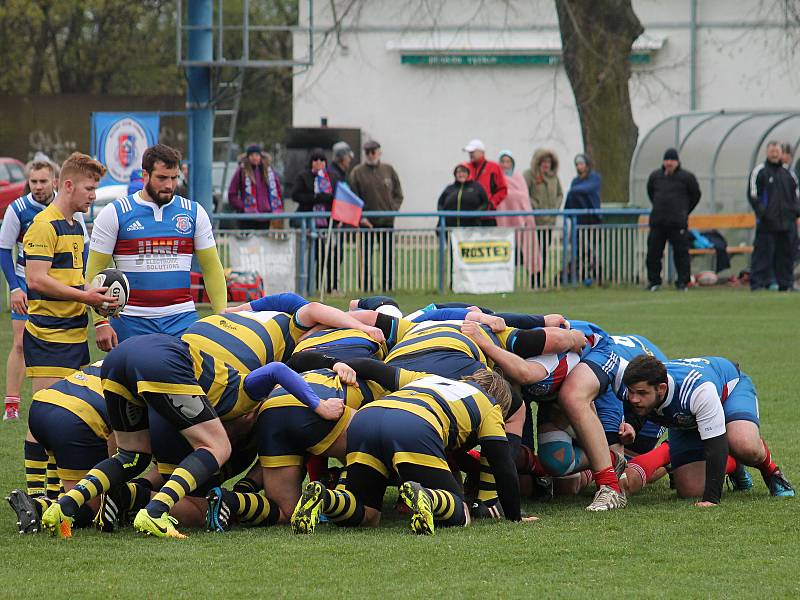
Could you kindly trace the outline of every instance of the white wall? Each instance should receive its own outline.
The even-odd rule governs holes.
[[[572,91],[562,66],[431,66],[401,65],[399,52],[387,50],[387,44],[422,36],[452,37],[454,29],[475,37],[496,36],[498,40],[532,31],[549,34],[557,31],[557,19],[552,1],[489,0],[477,1],[368,0],[357,4],[344,20],[340,46],[332,36],[315,35],[314,67],[296,74],[294,85],[294,126],[319,126],[321,116],[327,117],[330,126],[357,127],[382,144],[385,161],[393,164],[401,177],[406,198],[403,210],[432,210],[442,188],[450,182],[453,166],[467,157],[460,149],[470,138],[482,138],[492,159],[504,147],[513,150],[519,167],[525,168],[535,148],[544,146],[554,149],[561,158],[560,176],[565,190],[574,174],[570,159],[583,148]],[[705,110],[724,108],[786,108],[795,104],[800,87],[797,59],[790,55],[794,35],[800,41],[800,31],[789,32],[764,22],[780,23],[781,15],[768,13],[774,2],[763,0],[740,1],[702,0],[698,4],[696,109]],[[653,55],[650,64],[635,68],[631,86],[634,115],[641,135],[664,117],[690,109],[690,0],[634,0],[634,7],[648,34],[666,38],[664,46]],[[320,32],[332,24],[329,2],[316,1],[313,26]],[[295,41],[295,59],[307,56],[307,40],[298,35]],[[306,23],[305,2],[301,1],[301,23]],[[350,3],[334,0],[338,8]]]

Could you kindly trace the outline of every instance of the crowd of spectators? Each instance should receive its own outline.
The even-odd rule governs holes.
[[[446,216],[447,227],[509,227],[517,230],[517,246],[522,262],[536,283],[547,262],[547,246],[552,245],[557,215],[495,216],[496,211],[601,209],[602,179],[588,154],[580,153],[574,157],[575,174],[565,194],[559,176],[559,158],[552,149],[536,148],[526,168],[519,168],[512,150],[500,150],[496,162],[487,157],[486,145],[479,139],[472,139],[462,148],[469,158],[453,167],[453,181],[445,186],[438,198],[436,210],[454,212],[485,212],[485,216]],[[783,290],[793,288],[792,268],[800,256],[796,222],[800,214],[796,168],[791,147],[788,143],[768,142],[766,162],[756,166],[749,179],[748,198],[757,220],[750,283],[753,290],[771,287]],[[374,139],[363,144],[364,161],[353,165],[355,155],[348,142],[340,141],[331,146],[329,163],[325,149],[311,149],[306,167],[295,176],[289,192],[301,212],[330,212],[337,183],[346,181],[354,193],[364,201],[364,211],[399,212],[403,202],[402,182],[396,170],[382,159],[382,146]],[[688,229],[688,219],[702,195],[696,177],[681,165],[676,148],[665,149],[662,165],[651,173],[646,189],[652,205],[647,250],[648,289],[657,290],[661,286],[662,260],[667,242],[670,246],[677,273],[676,287],[681,291],[690,285],[690,249],[693,238]],[[282,213],[284,209],[282,181],[272,165],[272,157],[257,145],[249,146],[241,157],[228,190],[230,208],[239,213]],[[365,238],[361,269],[364,290],[393,288],[393,272],[385,266],[393,263],[394,215],[362,218],[361,228],[378,230]],[[600,216],[589,214],[577,217],[577,225],[594,225],[601,222]],[[338,260],[331,260],[327,287],[337,280]],[[314,222],[319,230],[328,227],[328,220],[322,216]],[[282,228],[283,220],[269,220],[269,228]],[[380,246],[380,263],[374,263],[374,245]],[[257,222],[248,222],[247,227],[258,227]],[[330,252],[338,254],[335,243]]]

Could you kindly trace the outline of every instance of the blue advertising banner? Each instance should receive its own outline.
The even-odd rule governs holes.
[[[92,114],[92,154],[109,169],[106,175],[101,181],[101,185],[128,184],[133,169],[140,169],[142,156],[146,148],[157,143],[158,139],[160,119],[158,113],[117,113],[101,112]]]

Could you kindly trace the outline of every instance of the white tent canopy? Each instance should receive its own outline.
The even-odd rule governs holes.
[[[674,115],[660,122],[642,137],[634,153],[630,169],[631,203],[638,206],[648,206],[646,183],[650,172],[661,165],[664,151],[671,147],[678,149],[682,166],[695,174],[701,187],[703,196],[696,212],[702,214],[746,212],[750,210],[746,195],[748,177],[755,165],[765,159],[766,143],[772,140],[791,144],[794,150],[800,142],[800,110],[775,111],[719,111],[714,112],[693,112]]]

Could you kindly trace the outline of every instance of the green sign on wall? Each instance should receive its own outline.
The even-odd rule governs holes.
[[[555,65],[561,63],[561,55],[555,54],[401,54],[401,64],[439,66],[464,66],[525,65]],[[645,64],[650,62],[650,55],[643,53],[631,54],[630,63]]]

